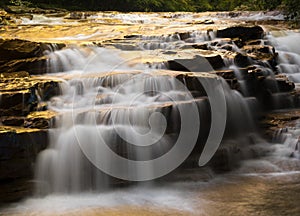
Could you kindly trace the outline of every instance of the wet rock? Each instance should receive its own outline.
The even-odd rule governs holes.
[[[191,37],[189,32],[182,32],[177,34],[179,35],[179,36],[181,40],[185,40]]]
[[[277,64],[277,60],[276,59],[278,54],[275,51],[274,47],[266,45],[247,45],[243,47],[242,50],[247,53],[248,56],[252,59],[258,61],[258,64],[264,64],[264,62],[268,62],[273,68],[275,68]]]
[[[216,36],[222,38],[239,38],[244,41],[259,39],[262,39],[264,34],[262,27],[258,26],[247,27],[245,26],[233,26],[235,27],[230,27],[225,29],[219,30],[217,30],[217,32]]]
[[[1,190],[0,199],[0,203],[7,202],[16,201],[21,199],[30,194],[32,194],[33,190],[32,184],[29,184],[29,180],[33,178],[34,165],[36,158],[37,154],[42,150],[46,148],[48,141],[47,132],[42,130],[32,129],[27,129],[16,127],[12,127],[0,126],[0,192]]]
[[[257,52],[269,54],[275,54],[275,50],[274,47],[267,45],[248,45],[244,46],[242,50],[243,50],[248,53],[257,53]]]
[[[239,48],[242,48],[244,45],[244,41],[242,39],[238,38],[233,38],[232,40],[235,45]]]
[[[43,54],[38,43],[22,40],[16,39],[10,40],[0,39],[0,62],[7,62],[11,60],[27,58],[38,56],[40,56]]]
[[[45,70],[46,62],[46,57],[43,57],[46,51],[50,51],[54,49],[61,49],[66,45],[62,44],[54,44],[37,42],[33,42],[25,40],[15,39],[4,39],[0,38],[0,72],[28,71],[33,74],[39,74],[44,73],[48,70]]]
[[[44,101],[48,101],[49,99],[53,97],[61,94],[60,83],[60,81],[58,80],[40,79],[38,78],[34,80],[37,82],[36,88],[38,92],[40,99]]]
[[[227,79],[236,79],[236,78],[235,74],[233,70],[220,70],[213,72],[215,73],[219,76],[220,76],[226,80]]]
[[[239,53],[234,57],[234,61],[235,65],[237,65],[239,67],[247,67],[247,66],[251,65],[251,59],[246,55]]]
[[[168,68],[171,70],[181,71],[202,72],[208,72],[213,70],[211,69],[219,69],[224,67],[225,65],[221,56],[217,54],[212,54],[214,55],[196,55],[194,58],[190,59],[179,59],[169,60],[168,63]]]
[[[127,39],[136,39],[141,38],[141,35],[137,35],[133,34],[134,35],[125,35],[124,38]]]
[[[275,78],[277,82],[278,87],[280,92],[289,92],[295,89],[295,84],[289,80],[287,76],[283,74],[279,74],[281,75],[276,75]]]
[[[22,71],[26,71],[32,75],[44,74],[50,71],[50,70],[47,66],[47,57],[45,56],[41,56],[43,57],[38,57],[28,58],[24,59],[12,60],[2,65],[0,65],[0,72],[7,72]]]
[[[3,125],[8,126],[23,126],[24,124],[25,117],[24,119],[24,117],[16,116],[10,116],[6,117],[2,117],[2,120],[1,121]]]
[[[198,44],[194,44],[190,46],[196,49],[208,50],[209,48],[208,49],[208,44],[206,43],[202,43]]]
[[[0,105],[0,113],[4,116],[22,116],[26,115],[35,109],[37,105],[37,96],[34,88],[29,88],[29,89],[17,91],[12,91],[14,92],[8,91],[0,92],[0,98],[1,96]]]
[[[240,91],[240,86],[238,80],[234,71],[232,70],[219,70],[212,73],[218,74],[217,75],[222,77],[227,83],[230,87],[232,89]]]
[[[237,167],[239,163],[239,162],[242,158],[242,150],[241,145],[240,145],[235,141],[223,141],[223,142],[208,164],[208,166],[212,167],[215,171],[219,172],[223,172],[230,171]]]
[[[52,111],[40,111],[38,112],[32,112],[25,118],[24,125],[25,128],[32,128],[43,129],[47,129],[55,127],[55,118],[58,114],[56,112]]]
[[[41,43],[24,40],[18,39],[4,39],[0,38],[0,62],[6,62],[12,60],[28,58],[34,57],[41,56],[43,55],[45,50],[50,50],[51,48],[51,44],[47,43]],[[59,44],[59,47],[65,46],[63,44]]]
[[[88,17],[96,14],[96,12],[84,12],[78,11],[74,11],[72,12],[64,18],[71,19],[87,19]]]
[[[14,23],[14,21],[10,15],[5,11],[1,9],[0,10],[0,25],[9,25],[13,23]]]
[[[277,133],[283,129],[289,127],[294,127],[298,124],[297,123],[300,118],[300,110],[296,109],[298,110],[288,110],[273,112],[266,113],[260,120],[260,126],[264,135],[268,140],[272,141],[274,137],[275,133]]]
[[[0,79],[10,79],[25,78],[29,78],[30,76],[28,72],[24,71],[21,71],[17,72],[10,72],[0,73]]]
[[[187,22],[187,24],[197,25],[201,25],[202,24],[207,25],[214,24],[214,21],[212,20],[207,19],[207,20],[198,21],[192,22]]]
[[[60,81],[47,78],[37,77],[28,77],[28,72],[22,72],[18,73],[6,73],[0,74],[1,77],[0,82],[0,106],[1,116],[24,116],[28,115],[32,111],[37,110],[38,100],[48,100],[52,97],[60,94],[60,89],[59,85]]]
[[[209,42],[208,42],[193,44],[187,46],[183,46],[183,48],[187,49],[188,47],[192,47],[196,49],[207,50],[211,50],[219,52],[223,52],[224,50],[233,51],[235,50],[235,46],[234,41],[228,38],[223,38],[225,39],[219,39],[213,40]]]
[[[246,42],[246,45],[263,45],[264,43],[265,42],[261,39],[256,39],[258,40],[251,40]]]

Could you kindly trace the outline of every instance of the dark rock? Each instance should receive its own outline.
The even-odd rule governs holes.
[[[188,32],[181,32],[183,33],[178,33],[179,36],[181,40],[185,40],[189,38],[190,38],[190,33]]]
[[[50,69],[47,68],[47,57],[45,56],[41,57],[37,57],[29,58],[24,59],[12,60],[2,65],[0,65],[0,72],[7,72],[22,71],[26,71],[33,75],[42,74],[43,74],[47,73]]]
[[[0,62],[6,62],[12,60],[28,58],[43,56],[44,55],[44,51],[48,50],[52,50],[54,46],[53,44],[49,43],[34,42],[25,40],[17,39],[4,39],[0,38]],[[55,46],[58,50],[66,46],[63,44],[55,44]]]
[[[219,76],[220,76],[226,80],[228,79],[232,80],[237,78],[236,77],[235,74],[233,70],[221,70],[213,72],[215,73]]]
[[[214,24],[214,21],[212,20],[206,20],[202,23],[207,25],[211,24]]]
[[[259,39],[262,39],[264,34],[262,27],[258,26],[249,27],[241,26],[233,26],[235,27],[230,27],[225,29],[219,30],[217,30],[217,32],[216,36],[222,38],[239,38],[243,40],[244,41]]]
[[[244,46],[242,50],[246,51],[248,53],[257,53],[257,52],[269,54],[275,54],[275,50],[274,47],[267,45],[248,45]]]
[[[18,72],[10,72],[0,73],[0,78],[3,79],[9,79],[24,78],[29,78],[30,76],[28,72],[24,71],[20,71]]]
[[[47,72],[46,66],[46,62],[47,58],[43,57],[46,51],[50,51],[54,49],[61,49],[66,46],[63,44],[56,44],[36,42],[29,41],[25,40],[15,39],[4,39],[0,38],[0,72],[28,71],[29,73],[36,74],[41,74]]]
[[[28,115],[32,111],[37,110],[38,98],[42,100],[48,100],[52,97],[60,94],[59,80],[52,80],[47,78],[35,77],[27,77],[29,73],[23,72],[19,73],[9,73],[1,74],[1,76],[6,78],[0,79],[0,97],[1,95],[0,106],[1,116],[24,116]],[[20,74],[19,79],[17,76]]]
[[[212,20],[205,20],[201,21],[188,22],[185,24],[199,25],[203,24],[206,25],[214,24],[214,21]]]
[[[40,111],[36,112],[33,112],[28,115],[25,119],[24,126],[25,128],[29,128],[46,129],[53,128],[55,125],[55,118],[57,115],[57,113],[52,111]]]
[[[0,110],[2,115],[5,116],[22,116],[26,115],[35,109],[37,105],[37,96],[34,88],[30,88],[26,90],[25,90],[9,92],[0,92],[1,99],[0,102]]]
[[[248,41],[245,43],[248,45],[263,45],[264,43],[265,42],[261,39],[256,39],[258,40],[254,40]]]
[[[197,49],[208,50],[208,44],[206,43],[201,43],[199,44],[194,44],[190,46],[194,48]]]
[[[0,10],[0,25],[5,25],[3,26],[8,25],[9,25],[13,23],[14,23],[14,21],[10,15],[5,11],[1,9]]]
[[[125,35],[124,38],[127,39],[134,39],[141,38],[141,35]]]
[[[208,166],[212,167],[215,171],[219,172],[223,172],[230,171],[237,167],[242,158],[242,154],[241,147],[237,142],[232,141],[223,141],[223,142],[215,154],[210,161],[209,160]]]
[[[268,140],[273,141],[274,141],[274,134],[285,130],[281,130],[290,127],[295,127],[300,118],[300,110],[298,109],[292,109],[294,110],[289,110],[270,112],[266,113],[260,120],[260,126],[262,129],[263,134]]]
[[[181,71],[202,72],[209,72],[213,70],[214,69],[219,69],[224,67],[225,65],[221,56],[217,54],[213,54],[215,55],[208,55],[204,56],[196,55],[194,58],[190,59],[181,59],[169,60],[168,63],[168,68],[171,70]]]
[[[287,76],[282,74],[278,75],[276,75],[275,79],[276,79],[278,87],[280,92],[289,92],[295,89],[295,84],[289,80]]]
[[[237,47],[242,48],[244,45],[244,43],[242,39],[238,38],[235,38],[231,40],[233,41],[233,42]]]
[[[37,90],[39,95],[41,99],[41,100],[46,101],[53,97],[61,94],[60,84],[60,81],[56,80],[45,80],[41,79],[43,80],[37,80],[38,84],[37,85]]]
[[[251,65],[251,59],[246,55],[244,55],[240,53],[238,53],[234,58],[234,63],[239,67],[247,67],[247,66]]]
[[[228,13],[228,17],[229,16],[232,18],[234,18],[239,16],[243,13],[239,12],[236,12],[232,11]]]
[[[41,150],[45,149],[48,143],[48,139],[47,132],[42,130],[32,129],[27,129],[15,127],[8,127],[0,126],[0,192],[1,190],[0,199],[0,203],[15,201],[19,200],[23,198],[28,195],[33,193],[33,189],[32,184],[29,184],[29,179],[33,178],[34,165],[37,155]]]
[[[277,55],[278,55],[275,51],[274,47],[266,45],[247,45],[243,47],[242,50],[245,51],[250,58],[257,61],[257,63],[264,66],[266,62],[273,68],[275,68],[277,64]]]
[[[2,120],[2,124],[6,126],[23,126],[24,124],[24,119],[25,119],[24,117],[16,116],[10,116],[8,117],[3,117]]]

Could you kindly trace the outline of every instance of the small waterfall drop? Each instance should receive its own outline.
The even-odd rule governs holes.
[[[193,138],[185,137],[187,143],[197,142],[196,155],[200,155],[204,140],[208,135],[210,120],[206,117],[209,112],[206,93],[197,86],[195,90],[187,89],[189,80],[188,76],[178,80],[178,73],[167,71],[150,69],[145,65],[139,64],[132,67],[129,60],[121,58],[118,50],[94,47],[73,48],[56,51],[49,54],[49,67],[53,76],[57,76],[65,80],[61,85],[62,95],[52,98],[48,105],[50,109],[61,113],[56,121],[56,127],[50,133],[50,147],[41,153],[38,158],[36,176],[39,194],[77,192],[89,190],[102,190],[112,185],[115,180],[104,173],[113,167],[123,176],[130,175],[133,179],[145,175],[154,175],[152,168],[142,169],[135,165],[131,165],[125,160],[143,161],[159,159],[163,155],[173,150],[176,142],[180,137],[180,133],[186,122],[198,134],[201,129],[199,137]],[[221,92],[224,91],[227,104],[227,110],[229,118],[227,125],[227,133],[241,135],[254,130],[251,113],[246,103],[240,94],[229,89],[228,85],[223,81]],[[107,147],[118,155],[124,162],[116,165],[113,157],[102,153],[107,151]],[[212,87],[218,78],[208,78],[206,82]],[[247,124],[238,124],[241,118],[246,120]],[[183,161],[174,159],[179,166]],[[190,154],[193,149],[191,147],[190,152],[186,152],[186,157]],[[201,128],[197,124],[201,121]]]

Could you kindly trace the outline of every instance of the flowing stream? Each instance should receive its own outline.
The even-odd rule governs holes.
[[[79,46],[73,45],[61,50],[54,50],[48,53],[48,75],[60,79],[61,95],[52,98],[48,103],[48,108],[59,113],[56,119],[54,128],[49,131],[50,143],[48,148],[39,154],[36,167],[36,196],[14,205],[4,210],[4,214],[29,215],[78,215],[207,215],[236,215],[297,215],[300,211],[298,203],[300,196],[300,149],[298,138],[300,133],[299,124],[292,128],[285,128],[274,135],[274,143],[268,143],[258,135],[255,119],[257,102],[253,97],[247,97],[249,86],[240,78],[239,82],[244,96],[235,90],[231,90],[224,80],[209,72],[214,70],[208,61],[204,61],[205,72],[197,72],[187,75],[169,70],[168,54],[180,49],[186,45],[215,40],[215,33],[195,30],[189,33],[188,40],[183,39],[184,35],[178,33],[162,36],[133,36],[127,40],[105,42],[102,48],[95,45]],[[300,83],[300,52],[297,42],[300,38],[299,31],[270,32],[266,37],[279,53],[278,72],[287,74],[290,80]],[[219,146],[228,152],[232,171],[220,174],[207,167],[198,167],[198,161],[205,149],[205,144],[213,127],[214,118],[222,119],[222,115],[226,116],[222,130],[222,122],[217,125],[223,139]],[[96,23],[103,23],[109,19],[120,20],[125,24],[147,24],[163,25],[171,18],[171,25],[185,25],[187,20],[198,19],[196,14],[188,13],[172,18],[161,17],[156,14],[119,14],[99,13],[84,17]],[[147,161],[161,158],[177,146],[182,135],[187,143],[195,143],[196,148],[184,151],[180,148],[171,162],[160,163],[143,166],[132,161]],[[65,21],[61,18],[49,18],[35,15],[32,20],[22,19],[23,25],[44,24],[55,25]],[[197,78],[206,91],[221,92],[226,104],[215,102],[209,93],[200,88],[190,88]],[[234,70],[238,78],[240,72],[236,65],[228,59],[224,59],[226,67]],[[262,69],[273,78],[274,74],[268,65],[260,65]],[[274,16],[267,14],[265,19],[281,20],[282,16],[278,14]],[[181,163],[192,164],[189,168],[176,169]],[[219,111],[216,118],[212,106],[219,105]],[[254,14],[248,19],[263,19],[261,15]],[[226,15],[222,14],[211,19],[220,20]],[[166,178],[147,181],[166,175]],[[188,156],[197,158],[189,161]],[[279,87],[271,82],[275,89]],[[241,15],[240,20],[247,19]],[[239,149],[238,155],[234,149]],[[239,51],[238,47],[232,49]],[[147,182],[134,182],[141,180]]]

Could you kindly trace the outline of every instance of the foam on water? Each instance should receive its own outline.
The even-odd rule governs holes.
[[[110,208],[126,206],[132,207],[146,207],[148,206],[155,209],[172,209],[181,211],[192,212],[194,211],[194,207],[189,198],[191,193],[180,189],[176,190],[168,188],[159,188],[153,187],[149,188],[141,187],[121,190],[116,189],[112,192],[102,192],[101,194],[87,193],[68,195],[51,195],[41,198],[32,198],[27,200],[20,204],[7,209],[3,213],[7,214],[11,213],[18,214],[16,213],[29,214],[61,214],[65,212],[80,210],[82,211],[95,208]]]
[[[33,14],[32,17],[33,18],[21,17],[21,24],[24,25],[60,25],[65,24],[64,18],[62,17],[49,17],[42,15],[37,14]],[[74,25],[77,22],[73,22]]]

